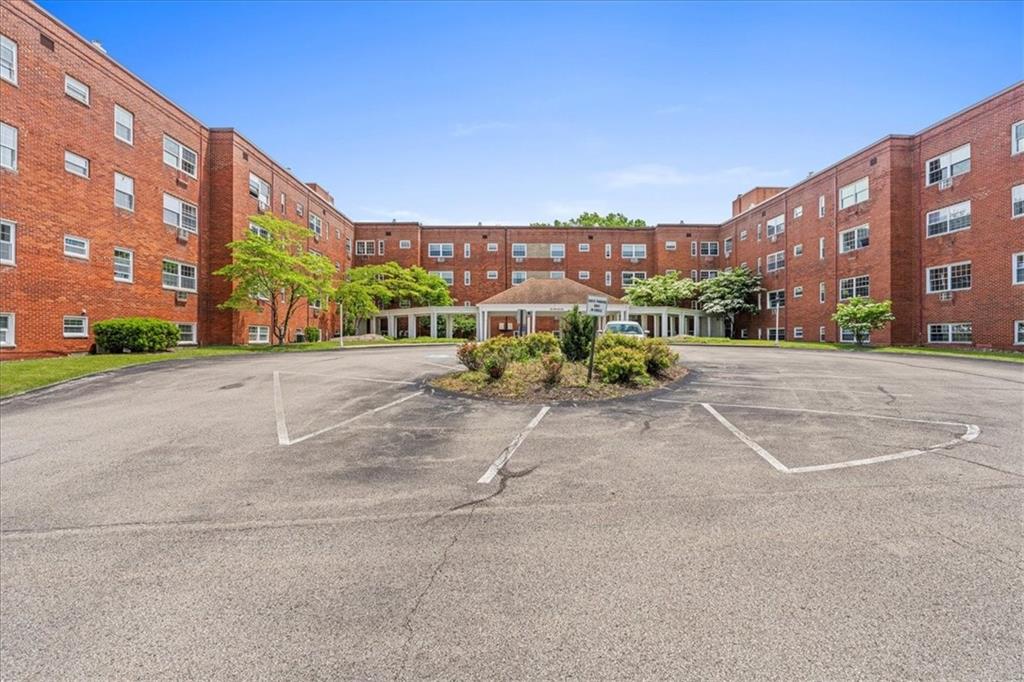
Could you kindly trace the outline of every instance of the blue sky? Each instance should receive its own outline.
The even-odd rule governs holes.
[[[43,5],[88,39],[101,41],[110,55],[209,125],[235,127],[299,176],[329,188],[339,208],[354,219],[507,224],[570,217],[584,210],[619,211],[649,221],[717,222],[728,216],[733,196],[757,184],[788,185],[891,132],[911,133],[1024,78],[1024,3],[608,3],[59,2],[44,0]]]

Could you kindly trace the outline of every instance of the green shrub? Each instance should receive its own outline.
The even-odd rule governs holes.
[[[318,342],[320,339],[320,329],[317,327],[309,326],[304,329],[304,338],[306,342]]]
[[[563,317],[561,323],[561,349],[567,360],[574,362],[582,362],[588,358],[591,350],[591,342],[596,318],[580,312],[578,306],[574,306],[572,310]]]
[[[660,375],[676,364],[678,360],[678,354],[671,350],[664,339],[655,338],[653,339],[643,339],[643,347],[645,352],[647,373],[653,377]]]
[[[496,336],[479,344],[476,351],[479,363],[484,363],[488,357],[501,355],[507,362],[528,360],[528,353],[520,338],[505,336]]]
[[[483,361],[483,368],[490,377],[495,380],[500,379],[504,374],[510,361],[508,355],[500,353],[494,353],[487,356]]]
[[[469,371],[477,371],[481,369],[481,364],[478,353],[479,344],[472,341],[461,344],[457,350],[457,358]]]
[[[175,346],[180,341],[180,331],[176,324],[155,318],[135,317],[127,317],[100,321],[93,326],[96,344],[103,352],[120,353],[125,351],[138,352],[148,352],[165,351]]]
[[[465,338],[470,339],[475,337],[476,333],[476,321],[475,316],[469,315],[458,315],[453,318],[452,326],[453,330],[446,330],[447,335],[452,338]]]
[[[525,336],[520,339],[527,356],[531,358],[537,358],[549,353],[560,352],[560,344],[558,338],[553,334],[549,332],[537,332]]]
[[[646,359],[644,351],[640,349],[622,346],[607,347],[597,351],[595,357],[595,366],[604,383],[643,383],[648,380]]]
[[[541,356],[539,361],[543,370],[544,383],[551,385],[558,383],[564,364],[565,358],[559,349],[552,352],[546,353]]]
[[[644,350],[644,345],[645,339],[638,336],[610,333],[606,333],[599,336],[596,347],[598,351],[609,348],[627,348],[639,350]]]

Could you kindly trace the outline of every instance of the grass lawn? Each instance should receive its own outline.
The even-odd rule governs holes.
[[[1008,362],[1024,363],[1024,353],[996,350],[984,350],[968,348],[952,348],[908,346],[857,347],[853,344],[804,341],[779,341],[777,347],[788,348],[869,353],[906,354],[971,357]],[[669,343],[763,347],[775,347],[777,342],[761,339],[730,339],[714,337],[692,337],[684,336],[668,339]]]
[[[156,353],[65,356],[52,358],[0,361],[0,398],[67,380],[123,367],[171,360],[258,353],[271,353],[337,350],[339,346],[337,340],[320,342],[289,344],[283,347],[263,345],[238,346],[180,347],[170,352]],[[434,342],[441,343],[457,341],[452,339],[434,339],[427,337],[418,337],[413,339],[386,340],[353,340],[345,342],[345,348],[373,345],[410,345]]]

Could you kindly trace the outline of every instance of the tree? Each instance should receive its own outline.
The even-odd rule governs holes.
[[[339,302],[344,320],[346,333],[354,333],[360,322],[377,314],[380,310],[375,303],[368,288],[361,282],[344,281],[336,290],[335,299]]]
[[[661,275],[657,275],[641,280],[635,280],[626,289],[625,300],[634,305],[645,306],[668,306],[679,307],[686,301],[695,299],[699,294],[701,285],[688,278],[682,278],[676,273]]]
[[[531,226],[542,227],[552,226],[557,227],[646,227],[646,222],[642,219],[631,219],[621,213],[609,213],[605,217],[595,212],[585,212],[566,221],[556,220],[551,223],[543,222],[531,223]]]
[[[725,269],[716,277],[701,282],[698,301],[703,311],[709,316],[730,319],[730,330],[735,334],[735,318],[738,313],[753,313],[756,309],[756,295],[762,291],[761,276],[753,273],[746,267]]]
[[[863,345],[865,339],[871,331],[880,329],[896,318],[891,312],[892,305],[890,300],[877,302],[868,297],[855,297],[844,303],[840,303],[831,319],[838,324],[840,328],[854,333],[856,344],[859,346]]]
[[[393,262],[383,264],[362,266],[350,269],[346,275],[346,279],[337,289],[336,298],[342,304],[345,317],[356,324],[386,309],[405,304],[411,306],[438,306],[451,305],[452,301],[448,287],[443,279],[417,266],[405,268]]]
[[[330,297],[333,290],[334,266],[328,258],[305,249],[306,240],[313,237],[312,230],[269,214],[250,216],[250,222],[263,229],[265,236],[250,232],[242,239],[231,242],[227,245],[232,255],[232,263],[217,270],[214,274],[228,278],[233,284],[232,294],[218,307],[239,310],[258,310],[265,306],[269,308],[272,332],[279,345],[285,344],[291,318],[299,303],[304,299],[311,301]]]
[[[580,312],[578,304],[561,319],[561,345],[563,353],[568,360],[574,362],[582,362],[589,357],[596,318]]]

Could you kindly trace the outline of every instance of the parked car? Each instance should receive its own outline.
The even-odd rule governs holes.
[[[643,329],[639,323],[630,321],[614,321],[607,324],[602,333],[611,333],[643,337],[647,336],[647,332]]]

